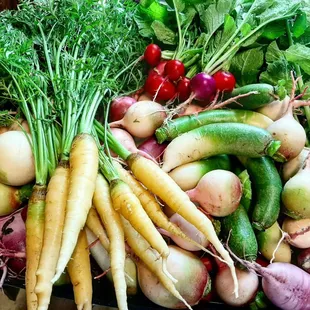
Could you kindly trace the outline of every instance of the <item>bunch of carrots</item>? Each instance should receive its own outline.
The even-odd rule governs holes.
[[[160,280],[166,289],[190,308],[187,303],[175,288],[175,280],[167,270],[168,246],[154,224],[184,238],[188,239],[177,226],[171,223],[163,212],[154,195],[158,196],[171,208],[203,232],[229,266],[235,283],[235,295],[239,293],[233,261],[219,240],[209,219],[201,213],[174,181],[154,162],[124,148],[109,131],[106,121],[103,125],[94,119],[102,107],[105,120],[107,120],[110,98],[127,87],[132,87],[128,81],[133,79],[130,74],[123,75],[127,69],[111,51],[115,49],[121,54],[130,45],[128,40],[134,40],[134,25],[129,21],[132,8],[113,0],[111,4],[67,0],[52,7],[46,4],[39,7],[25,2],[17,13],[6,13],[7,22],[23,21],[21,29],[6,29],[7,38],[15,36],[5,48],[13,53],[3,53],[0,59],[0,65],[7,78],[4,84],[8,99],[16,103],[20,112],[28,122],[30,130],[29,142],[33,153],[35,169],[35,184],[29,201],[26,225],[26,280],[27,310],[48,309],[53,285],[66,270],[70,276],[78,309],[92,309],[92,282],[85,226],[97,235],[110,255],[112,275],[119,309],[127,309],[125,267],[126,251],[125,240],[132,250]],[[131,174],[111,158],[109,148],[117,153],[129,166]],[[123,42],[117,37],[114,42],[109,36],[103,43],[99,32],[114,33],[119,27]],[[127,13],[119,17],[116,9],[110,10],[113,5]],[[141,54],[142,41],[135,51]],[[138,58],[133,52],[128,62]],[[67,14],[75,16],[71,21],[66,20]],[[107,20],[113,20],[114,24],[107,26]],[[35,15],[38,23],[31,22]],[[89,29],[88,24],[93,24],[95,28]],[[128,34],[123,36],[125,28]]]

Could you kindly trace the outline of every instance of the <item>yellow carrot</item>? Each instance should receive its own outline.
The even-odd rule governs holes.
[[[211,221],[199,211],[196,207],[190,200],[188,196],[173,180],[170,176],[163,171],[153,162],[137,154],[131,154],[127,159],[127,161],[131,170],[137,179],[152,192],[168,205],[172,210],[176,212],[202,232],[213,245],[225,261],[229,267],[234,281],[234,292],[237,297],[238,295],[238,283],[235,269],[233,261],[230,256],[221,243],[217,236]]]
[[[86,225],[100,241],[104,248],[108,251],[109,249],[110,242],[106,233],[106,232],[103,227],[98,214],[95,208],[93,206],[89,211],[88,216],[86,221]]]
[[[109,184],[102,175],[98,174],[96,182],[96,187],[93,199],[93,203],[106,229],[110,242],[109,252],[111,263],[111,271],[113,279],[116,295],[118,307],[121,310],[127,310],[126,280],[125,279],[125,260],[126,256],[125,247],[124,233],[119,214],[114,209],[111,201]]]
[[[78,240],[73,253],[71,259],[68,264],[68,268],[67,268],[73,288],[74,294],[74,299],[78,310],[92,310],[92,281],[90,261],[87,238],[86,235],[85,230],[82,230],[79,234]]]
[[[177,281],[167,272],[166,265],[167,258],[169,254],[169,249],[165,241],[154,225],[141,205],[140,201],[133,193],[128,185],[120,179],[117,179],[112,181],[110,185],[111,191],[111,197],[114,209],[118,212],[128,220],[134,228],[136,230],[148,241],[153,248],[157,250],[162,257],[163,267],[163,272],[175,282]]]
[[[76,244],[80,230],[84,227],[89,210],[92,205],[92,199],[95,188],[95,182],[98,170],[98,149],[95,140],[90,134],[82,133],[75,137],[70,152],[70,173],[68,194],[64,227],[59,258],[56,269],[56,273],[52,280],[53,284],[58,279],[68,263],[70,259]]]
[[[125,231],[126,241],[133,251],[142,261],[149,269],[153,274],[157,276],[159,280],[166,289],[174,296],[180,300],[190,309],[191,308],[186,301],[180,294],[175,287],[174,284],[169,277],[168,278],[162,269],[162,264],[158,258],[158,254],[155,250],[151,248],[150,244],[141,236],[125,218],[121,216],[121,220]]]
[[[36,271],[37,281],[35,291],[38,301],[38,310],[48,309],[52,292],[52,283],[51,281],[55,273],[56,265],[58,260],[60,248],[65,215],[65,209],[68,192],[69,170],[69,163],[63,160],[56,169],[48,185],[46,197],[44,228],[44,236],[39,265],[37,272]]]
[[[114,161],[113,163],[117,170],[122,181],[124,181],[130,188],[135,195],[136,195],[147,214],[150,218],[156,225],[177,236],[193,244],[204,251],[210,253],[207,249],[187,236],[178,226],[171,222],[162,210],[159,204],[154,197],[146,188],[142,186],[140,182],[135,179],[131,173],[123,168],[118,162]]]
[[[45,194],[46,196],[46,186],[35,185],[32,193],[28,203],[28,207],[26,225],[26,288],[27,310],[33,310],[37,309],[37,297],[34,291],[36,283],[36,273],[39,263],[40,255],[43,242],[44,222]]]

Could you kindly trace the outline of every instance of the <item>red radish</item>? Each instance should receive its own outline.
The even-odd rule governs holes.
[[[169,60],[166,64],[164,68],[165,75],[172,81],[176,81],[178,80],[185,75],[185,69],[184,65],[181,61],[177,60]]]
[[[167,143],[159,144],[154,136],[152,136],[139,145],[138,149],[141,151],[146,153],[150,155],[158,161],[160,161],[162,155],[164,151],[167,146]]]
[[[202,72],[203,73],[199,73],[192,78],[190,84],[192,92],[191,98],[201,101],[210,100],[211,96],[215,94],[216,90],[216,85],[215,81],[213,77],[207,74]]]
[[[211,273],[217,269],[217,268],[214,260],[215,259],[210,256],[203,256],[205,257],[201,257],[200,259],[203,263],[207,269],[209,273]]]
[[[207,247],[209,243],[205,236],[194,226],[177,213],[174,213],[170,218],[170,222],[171,222],[177,225],[185,234],[185,235],[205,248]],[[183,239],[183,238],[179,237],[167,232],[164,233],[167,235],[181,248],[188,251],[197,251],[201,250],[201,249],[192,243]]]
[[[231,255],[250,270],[254,271],[262,276],[262,284],[263,290],[269,300],[277,307],[284,310],[310,310],[310,275],[303,270],[292,264],[279,262],[273,263],[269,265],[266,269],[255,262],[251,263],[241,259],[235,255],[230,251]]]
[[[157,65],[160,62],[161,58],[161,50],[159,46],[155,44],[149,44],[146,48],[144,54],[144,58],[147,63],[151,66],[153,67]]]
[[[190,190],[186,192],[191,200],[198,203],[207,213],[217,217],[221,217],[226,216],[234,212],[237,208],[241,199],[242,195],[242,185],[239,178],[236,175],[229,171],[219,169],[208,172],[204,175],[200,180],[195,188]]]
[[[166,118],[167,114],[163,106],[155,102],[151,101],[139,101],[134,104],[129,108],[124,116],[121,120],[114,122],[110,123],[110,128],[117,127],[124,128],[131,134],[135,137],[140,138],[147,138],[153,135],[158,127],[160,127]]]
[[[290,244],[298,248],[309,248],[310,246],[310,219],[307,219],[295,220],[287,217],[284,221],[283,224],[282,228],[287,234],[288,232],[289,237],[287,240]]]
[[[307,248],[300,252],[297,258],[297,262],[298,266],[304,270],[308,273],[310,274],[310,248]]]
[[[299,155],[303,149],[305,145],[306,141],[306,135],[305,131],[303,127],[300,123],[296,121],[293,115],[293,109],[294,107],[292,99],[288,107],[286,112],[282,117],[271,124],[267,129],[272,135],[275,140],[281,141],[281,145],[278,151],[278,153],[282,155],[285,160],[289,160]]]
[[[136,101],[135,99],[131,97],[126,96],[124,97],[115,98],[111,104],[109,114],[110,121],[117,121],[123,118],[129,107],[135,103]]]
[[[190,115],[197,114],[203,110],[204,108],[200,106],[193,104],[191,104],[187,106],[179,112],[177,116],[179,117],[187,115]]]
[[[138,153],[143,156],[153,161],[155,161],[153,157],[146,152],[145,152],[142,150],[137,149],[133,137],[126,131],[122,129],[118,128],[111,128],[111,131],[114,137],[116,137],[119,142],[129,151],[133,153]],[[115,153],[111,152],[111,154],[113,157],[117,157],[117,155]]]
[[[267,267],[269,264],[270,263],[266,260],[265,259],[265,258],[259,255],[258,256],[256,260],[256,264],[257,263],[263,267]]]
[[[161,61],[156,67],[151,70],[153,70],[159,75],[164,76],[165,68],[167,61]]]
[[[165,101],[170,100],[174,98],[176,94],[176,88],[174,84],[170,81],[162,76],[157,74],[153,72],[151,72],[148,76],[145,83],[144,88],[146,92],[153,96],[155,100],[159,100],[159,101],[163,100]]]
[[[236,82],[234,75],[232,73],[223,71],[217,71],[213,76],[214,79],[216,84],[216,89],[220,91],[231,91],[234,89]]]
[[[2,288],[3,283],[7,275],[10,277],[20,277],[25,269],[26,265],[25,254],[25,250],[26,232],[25,223],[22,214],[27,208],[25,207],[8,216],[0,218],[0,258],[2,271],[2,276],[0,282],[0,288]]]
[[[196,256],[191,253],[174,246],[169,246],[170,252],[167,262],[167,267],[172,276],[176,278],[178,281],[175,285],[176,288],[185,300],[191,305],[195,305],[209,292],[211,284],[209,275],[205,266]],[[169,309],[182,309],[186,307],[182,302],[170,294],[162,285],[159,281],[144,264],[138,263],[138,277],[140,288],[146,297],[156,304]]]
[[[177,91],[180,101],[184,101],[188,99],[190,97],[191,91],[191,85],[190,87],[191,80],[185,77],[178,82],[177,87]]]

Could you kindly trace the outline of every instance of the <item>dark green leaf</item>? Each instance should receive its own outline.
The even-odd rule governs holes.
[[[299,43],[307,46],[310,46],[310,25],[301,36],[297,38],[294,39],[295,43]]]
[[[260,69],[263,64],[264,54],[261,48],[255,48],[248,50],[238,54],[232,58],[230,67],[230,71],[235,75],[237,81],[240,86],[249,84],[257,82],[257,77]]]
[[[294,63],[298,65],[308,74],[310,74],[310,48],[298,43],[297,44],[290,46],[285,52],[285,56],[288,61]]]
[[[150,38],[154,37],[154,32],[152,28],[151,27],[151,23],[145,20],[145,19],[138,15],[137,14],[134,18],[135,21],[139,29],[139,33],[144,37],[146,37]]]
[[[305,13],[303,11],[302,13],[298,15],[293,25],[292,30],[293,35],[297,38],[304,34],[305,30],[306,30],[308,25],[307,21],[307,17]]]
[[[266,61],[269,63],[274,61],[279,60],[279,59],[284,57],[284,55],[283,51],[280,50],[276,42],[277,41],[273,41],[268,47],[266,53],[265,58],[266,56]]]
[[[261,36],[269,40],[273,40],[278,38],[284,34],[285,34],[286,31],[285,24],[283,21],[277,21],[272,23],[271,23],[264,27],[264,30]]]
[[[154,31],[155,35],[156,35],[157,39],[165,44],[174,45],[176,42],[176,37],[175,33],[161,22],[159,21],[154,21],[151,26]]]

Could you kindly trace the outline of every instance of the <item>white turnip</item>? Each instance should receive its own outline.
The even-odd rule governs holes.
[[[251,302],[255,297],[259,285],[259,281],[258,276],[254,273],[236,268],[236,273],[238,281],[239,287],[239,296],[240,297],[236,298],[233,292],[234,285],[229,268],[225,264],[221,263],[218,271],[215,278],[215,289],[220,298],[227,304],[231,306],[240,307],[245,305]]]
[[[193,202],[197,202],[206,212],[214,216],[223,217],[228,215],[234,212],[237,208],[241,199],[242,195],[242,185],[239,178],[236,175],[229,171],[218,169],[209,172],[202,177],[197,185],[194,189],[187,191],[188,195]]]
[[[289,236],[290,237],[286,239],[290,244],[298,248],[306,248],[310,247],[310,219],[305,219],[295,220],[288,217],[284,220],[282,227],[282,228]]]
[[[236,256],[230,251],[237,261],[241,263],[249,269],[257,273],[262,276],[262,284],[263,290],[269,300],[276,306],[284,310],[310,310],[310,275],[303,270],[292,264],[279,262],[270,264],[265,268],[258,264],[253,262],[251,263],[241,259]]]
[[[289,104],[290,98],[291,97],[287,96],[282,100],[276,100],[262,107],[257,110],[256,111],[266,116],[275,121],[282,117],[283,115],[287,110]]]
[[[286,111],[283,116],[270,125],[267,129],[272,135],[275,140],[281,141],[281,145],[278,151],[287,161],[298,156],[303,149],[305,145],[306,141],[306,135],[305,131],[303,127],[300,123],[296,121],[293,115],[294,101],[292,97]]]
[[[27,137],[23,132],[19,131],[9,131],[0,135],[0,182],[8,185],[15,186],[21,186],[26,184],[30,182],[34,179],[35,175],[34,159],[29,141],[31,140],[30,136]]]
[[[191,305],[195,305],[209,292],[211,284],[209,275],[207,270],[203,263],[196,256],[191,253],[174,246],[169,246],[170,252],[167,262],[167,267],[172,276],[179,281],[174,285],[184,299]],[[168,292],[159,281],[144,264],[138,262],[138,278],[140,287],[145,296],[158,305],[172,309],[183,309],[187,307],[179,300]]]
[[[163,106],[155,102],[151,101],[139,101],[130,106],[124,116],[121,120],[110,123],[110,127],[118,127],[126,129],[129,133],[138,138],[147,138],[153,135],[158,127],[162,125],[167,115],[165,110]]]
[[[309,148],[304,148],[300,154],[296,157],[290,160],[283,165],[282,170],[282,178],[284,182],[288,181],[289,179],[295,175],[301,169],[304,164],[305,160],[306,160],[310,150]]]
[[[130,106],[134,104],[136,101],[134,98],[126,96],[122,97],[119,97],[113,100],[113,101],[111,104],[109,114],[109,118],[111,122],[117,121],[123,118]]]
[[[304,166],[300,169],[298,173],[288,180],[284,186],[281,196],[283,204],[285,208],[285,213],[291,217],[295,219],[310,218],[310,153],[308,153],[308,157],[305,162]]]

